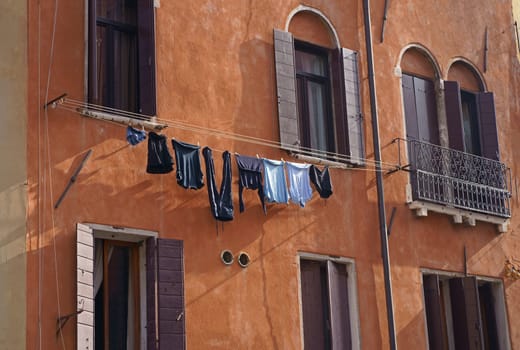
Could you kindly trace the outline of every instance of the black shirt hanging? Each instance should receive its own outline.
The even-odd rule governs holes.
[[[163,174],[171,172],[173,169],[173,160],[168,150],[167,145],[167,140],[166,136],[157,134],[151,131],[148,136],[148,149],[147,170],[146,168],[147,173],[158,174]]]

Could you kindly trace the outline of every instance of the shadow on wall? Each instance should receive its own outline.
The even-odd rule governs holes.
[[[273,44],[257,39],[253,39],[243,42],[240,46],[239,54],[240,56],[240,69],[242,80],[242,97],[238,106],[236,118],[238,122],[235,130],[237,133],[277,142],[279,141],[275,78],[274,69],[274,51]],[[260,146],[252,145],[247,145],[251,150]]]

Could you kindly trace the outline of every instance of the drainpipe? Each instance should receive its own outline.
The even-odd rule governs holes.
[[[376,96],[376,87],[374,73],[372,37],[371,29],[370,6],[370,0],[364,0],[363,3],[365,34],[365,42],[367,54],[368,72],[368,77],[370,96],[370,100],[372,124],[374,153],[376,165],[375,171],[377,192],[380,236],[382,256],[384,272],[385,290],[387,315],[390,349],[396,350],[397,348],[394,317],[389,253],[388,246],[388,240],[385,208],[383,178],[381,166],[381,153],[379,135],[378,116],[378,112]]]

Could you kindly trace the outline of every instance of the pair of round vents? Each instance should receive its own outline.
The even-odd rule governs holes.
[[[238,255],[237,260],[238,264],[243,268],[247,267],[250,264],[251,260],[249,256],[246,252],[240,252]],[[221,258],[222,262],[226,265],[231,265],[234,261],[234,257],[233,253],[229,250],[223,250],[221,253]]]

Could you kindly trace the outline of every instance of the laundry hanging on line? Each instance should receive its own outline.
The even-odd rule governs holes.
[[[329,170],[328,166],[325,166],[323,170],[318,169],[316,165],[311,165],[309,172],[310,172],[310,179],[314,186],[316,190],[320,195],[320,197],[325,199],[330,197],[332,195],[333,191]]]
[[[302,208],[305,207],[306,202],[312,198],[312,189],[310,185],[310,175],[309,171],[311,166],[310,164],[305,164],[289,162],[286,162],[288,176],[289,180],[290,190],[289,192],[291,201],[301,206]]]
[[[212,151],[209,147],[204,147],[202,152],[205,160],[207,184],[210,208],[212,214],[216,220],[223,221],[228,221],[233,220],[234,213],[233,209],[232,192],[231,184],[232,182],[231,157],[230,153],[228,151],[224,151],[222,155],[223,159],[222,179],[221,182],[220,191],[217,191],[213,158]]]
[[[266,210],[264,192],[262,180],[262,171],[263,165],[262,160],[257,158],[235,154],[235,157],[239,172],[239,206],[240,212],[244,212],[245,208],[242,195],[244,189],[257,190],[262,206],[264,212],[266,215]]]
[[[204,186],[203,175],[201,168],[199,153],[200,146],[194,145],[176,140],[172,138],[172,145],[175,151],[176,163],[176,176],[178,184],[187,189],[199,189]]]
[[[287,204],[289,200],[289,192],[287,188],[284,165],[283,161],[272,160],[263,158],[264,174],[264,194],[267,202],[272,203],[278,203]]]
[[[173,169],[173,160],[168,150],[167,144],[167,140],[166,136],[157,134],[151,131],[148,136],[148,152],[147,167],[146,172],[154,174],[163,174],[171,172]]]
[[[140,130],[136,129],[131,126],[128,126],[127,129],[126,134],[126,138],[129,144],[133,146],[134,146],[146,139],[146,131],[144,130]]]

